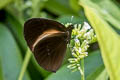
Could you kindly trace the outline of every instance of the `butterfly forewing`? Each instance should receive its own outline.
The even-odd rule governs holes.
[[[66,28],[61,24],[55,21],[41,18],[35,18],[28,20],[24,25],[24,35],[25,39],[27,42],[27,43],[31,50],[32,50],[32,46],[38,37],[44,33],[45,31],[53,29],[51,30],[55,30],[61,32],[65,32],[66,30]]]

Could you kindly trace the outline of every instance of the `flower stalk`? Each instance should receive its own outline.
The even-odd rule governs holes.
[[[83,74],[81,74],[81,80],[85,80],[85,76],[84,69],[84,59],[85,58],[81,59],[81,67]]]

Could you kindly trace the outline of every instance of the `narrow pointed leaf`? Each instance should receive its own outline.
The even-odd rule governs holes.
[[[102,52],[103,61],[104,61],[106,68],[110,76],[111,80],[120,80],[119,74],[120,72],[120,57],[119,59],[120,53],[119,55],[120,51],[120,37],[110,26],[107,22],[102,19],[96,11],[95,9],[91,8],[86,5],[82,4],[84,8],[85,12],[86,15],[91,24],[95,30],[99,44],[100,48]]]

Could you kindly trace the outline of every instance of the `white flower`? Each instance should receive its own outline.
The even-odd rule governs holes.
[[[77,64],[78,67],[80,67],[80,64]]]
[[[84,54],[88,55],[88,52],[84,52]]]
[[[79,43],[79,41],[76,37],[76,39],[74,39],[76,43]]]
[[[88,44],[89,42],[86,40],[84,40],[84,43]]]
[[[71,44],[72,48],[72,56],[74,57],[67,60],[71,63],[70,64],[68,67],[70,69],[79,70],[82,76],[83,74],[83,72],[81,68],[81,63],[80,65],[81,60],[85,58],[87,55],[88,57],[88,52],[87,52],[89,45],[89,44],[91,40],[95,40],[96,36],[93,29],[91,29],[91,26],[86,22],[84,22],[84,24],[81,30],[81,24],[75,24],[74,27],[75,27],[72,31],[72,36],[73,34],[74,38],[72,41],[75,43],[72,45]],[[67,26],[69,25],[68,23]]]
[[[81,24],[79,24],[78,27],[81,27]]]
[[[72,25],[72,23],[68,23],[64,25],[67,27],[70,25]]]
[[[68,61],[74,61],[74,58],[69,58]]]
[[[81,24],[78,25],[78,30],[80,30],[81,26]]]
[[[88,32],[84,34],[84,37],[86,37],[90,36],[90,32]]]
[[[77,62],[79,60],[75,59],[73,59]]]
[[[79,50],[75,47],[72,48],[76,51],[77,51]]]
[[[71,54],[75,57],[79,57],[74,53]]]
[[[66,67],[70,68],[76,65],[77,64],[71,64]]]
[[[84,58],[85,56],[83,52],[82,55],[79,56],[80,59]]]
[[[68,66],[69,69],[74,69],[78,66]]]
[[[91,29],[91,26],[86,22],[84,22],[84,24],[83,28],[86,30]]]
[[[91,33],[94,33],[94,30],[92,29],[91,28],[89,32]]]
[[[79,48],[78,52],[81,53],[81,48]]]
[[[77,24],[74,25],[75,29],[77,29]]]
[[[94,35],[95,38],[98,36]]]
[[[80,33],[75,37],[77,38],[81,37],[81,33]]]
[[[84,46],[85,51],[88,49],[89,45],[85,45],[87,46]]]

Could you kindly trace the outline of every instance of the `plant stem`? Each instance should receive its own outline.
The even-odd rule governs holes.
[[[23,77],[27,67],[30,60],[32,54],[31,53],[29,49],[27,49],[27,50],[23,64],[21,69],[20,74],[18,78],[18,80],[22,80]]]
[[[81,59],[81,68],[83,72],[83,74],[81,76],[81,80],[85,80],[84,68],[84,59],[85,58]]]

